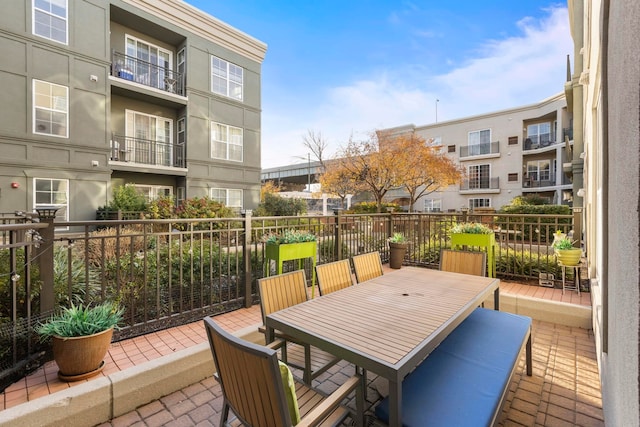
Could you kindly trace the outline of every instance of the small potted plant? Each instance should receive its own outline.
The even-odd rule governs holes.
[[[390,258],[389,262],[390,268],[395,269],[400,269],[402,265],[403,260],[406,253],[408,244],[406,238],[403,233],[395,232],[388,240],[390,252]]]
[[[115,303],[106,302],[93,306],[81,304],[63,308],[61,312],[52,316],[49,320],[39,325],[36,329],[42,340],[52,339],[54,359],[59,367],[58,377],[64,381],[78,381],[98,374],[104,366],[104,357],[110,345],[114,329],[122,319],[124,310]]]
[[[554,241],[552,245],[556,254],[558,261],[565,266],[575,266],[579,264],[582,254],[581,248],[574,247],[574,242],[570,238],[558,230],[554,235]]]

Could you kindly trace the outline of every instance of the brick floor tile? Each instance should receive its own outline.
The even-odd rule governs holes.
[[[196,405],[190,400],[185,400],[176,403],[168,407],[169,410],[174,417],[178,418],[192,410],[196,408]]]
[[[137,412],[133,411],[116,418],[114,418],[111,422],[112,427],[128,427],[138,422],[142,422],[142,417]]]
[[[146,405],[140,407],[136,410],[144,420],[152,415],[162,411],[166,409],[163,404],[159,400],[155,400]]]
[[[194,423],[188,415],[183,415],[175,420],[171,421],[166,424],[166,427],[192,427]]]
[[[173,416],[166,410],[164,410],[144,419],[145,424],[150,427],[159,427],[166,426],[170,422],[174,420]]]
[[[209,404],[203,404],[198,406],[193,410],[189,412],[189,416],[196,424],[209,419],[213,420],[214,418],[218,419],[219,415]]]

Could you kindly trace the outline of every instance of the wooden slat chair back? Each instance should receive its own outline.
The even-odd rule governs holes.
[[[440,270],[480,276],[486,276],[486,252],[474,251],[467,251],[443,249],[441,252],[440,263]]]
[[[308,300],[305,270],[297,270],[273,276],[265,277],[258,280],[260,303],[262,313],[263,323],[266,321],[266,316],[272,313]]]
[[[320,295],[325,295],[353,285],[353,281],[350,263],[348,259],[337,261],[316,266],[316,274]]]
[[[278,364],[277,353],[274,349],[247,342],[223,330],[215,321],[207,317],[204,322],[216,370],[216,377],[221,386],[223,397],[220,426],[226,426],[229,419],[229,411],[232,410],[238,421],[247,426],[281,427],[293,425],[287,404],[284,385]],[[335,425],[348,414],[348,410],[340,406],[340,402],[354,390],[361,388],[361,379],[356,376],[350,378],[337,390],[326,398],[304,385],[296,383],[296,392],[301,418],[300,425]]]
[[[382,262],[378,251],[368,253],[354,256],[352,258],[357,284],[374,278],[383,275]]]
[[[308,300],[305,270],[298,270],[282,274],[258,279],[258,287],[260,298],[260,303],[263,321],[263,325],[266,323],[266,316],[274,312],[290,307]],[[340,360],[331,354],[311,346],[307,343],[297,342],[276,331],[276,336],[287,341],[287,345],[282,347],[281,352],[283,361],[293,367],[303,370],[303,381],[309,386],[314,379]],[[266,329],[262,326],[259,330],[264,333]]]

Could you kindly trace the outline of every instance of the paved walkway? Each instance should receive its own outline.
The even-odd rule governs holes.
[[[528,378],[520,369],[512,384],[501,425],[576,426],[604,426],[593,335],[588,330],[567,327],[534,320],[533,342],[534,377]],[[215,380],[209,378],[139,408],[103,426],[162,426],[166,425],[187,426],[218,426],[221,403],[221,391]],[[112,344],[101,375],[107,375],[206,341],[206,335],[201,321]],[[34,373],[10,386],[0,397],[0,410],[14,406],[75,385],[58,381],[56,364],[52,361]],[[563,295],[561,290],[501,281],[501,292],[590,306],[590,294],[567,292]],[[218,316],[216,320],[230,331],[236,331],[261,322],[259,305]],[[345,370],[350,376],[354,368],[343,363],[320,377],[316,385],[330,393],[345,377]],[[368,400],[372,406],[380,399],[375,387],[369,387]]]

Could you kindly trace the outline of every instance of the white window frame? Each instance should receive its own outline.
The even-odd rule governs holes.
[[[231,126],[221,123],[211,122],[210,153],[211,158],[218,159],[241,162],[243,161],[243,153],[244,149],[243,145],[243,129],[238,127]],[[219,155],[216,153],[222,153]]]
[[[244,68],[218,57],[212,55],[210,63],[211,69],[211,92],[242,101],[243,100]]]
[[[473,209],[481,207],[491,207],[491,198],[471,198],[469,199],[468,200],[468,205],[469,209],[473,210]]]
[[[543,135],[548,135],[549,140],[547,141],[550,145],[552,142],[552,127],[551,122],[543,122],[539,123],[531,124],[527,126],[527,138],[531,140],[532,143],[541,146],[542,142],[540,136]],[[541,127],[547,127],[548,132],[541,132]]]
[[[425,199],[424,198],[423,207],[424,212],[442,212],[442,199],[438,199],[429,198]]]
[[[468,155],[471,156],[483,154],[482,149],[483,144],[490,145],[491,143],[491,129],[483,129],[479,130],[468,132]],[[490,153],[490,146],[488,151],[487,149],[485,153]]]
[[[554,167],[554,163],[553,159],[546,159],[544,160],[540,160],[527,162],[527,178],[531,181],[537,182],[546,181],[551,181],[551,176],[553,175]],[[548,165],[548,169],[544,169],[545,164]]]
[[[69,179],[58,179],[33,177],[33,202],[34,210],[43,207],[57,207],[56,218],[63,221],[68,221],[69,217]],[[47,190],[38,189],[39,185],[38,184],[39,182],[43,184],[49,183],[49,189]],[[58,186],[63,183],[63,190],[53,189]],[[48,195],[47,200],[43,200],[44,195]],[[57,182],[57,186],[53,184]]]
[[[32,5],[32,34],[61,44],[68,45],[68,14],[69,12],[67,0],[33,0]],[[64,28],[64,38],[55,38],[52,34],[54,30],[53,22],[59,22]],[[54,5],[64,10],[64,16],[53,10]],[[40,29],[47,30],[48,34],[37,31]],[[48,6],[48,10],[38,6]],[[58,28],[59,32],[62,33],[62,28]],[[41,25],[36,25],[39,20]]]
[[[236,208],[243,209],[243,189],[213,188],[210,188],[210,198],[223,204],[227,207],[232,208]],[[224,197],[220,194],[224,192]],[[235,204],[234,200],[239,202]]]
[[[469,184],[469,190],[486,189],[491,189],[491,164],[477,164],[475,165],[469,165],[467,169],[467,173]],[[487,185],[483,187],[482,185],[483,183],[482,168],[485,167],[489,170],[488,171],[486,179]],[[478,169],[477,175],[477,179],[472,179],[472,169]],[[478,184],[476,185],[472,185],[472,181]]]
[[[130,161],[136,163],[147,164],[151,164],[168,167],[173,166],[173,120],[160,116],[148,114],[133,110],[125,109],[125,133],[126,141],[124,151],[124,158],[119,159],[122,161]],[[140,135],[143,129],[138,129],[136,123],[136,117],[145,118],[155,123],[154,127],[149,129],[151,134]],[[149,141],[144,143],[141,141]]]
[[[132,184],[138,193],[145,197],[147,202],[157,199],[161,197],[168,196],[173,197],[173,186],[156,185],[136,184]]]
[[[34,134],[46,135],[61,138],[69,138],[69,90],[67,86],[60,85],[41,80],[33,79],[32,84],[32,130]],[[58,122],[54,122],[53,116],[64,116],[64,134],[54,133],[54,125],[62,126]],[[38,120],[38,114],[51,116],[49,120]],[[40,91],[36,90],[37,86],[42,86]],[[48,128],[49,132],[42,131]],[[62,95],[60,89],[65,93]]]
[[[132,74],[135,82],[163,90],[170,90],[170,83],[167,78],[172,76],[173,64],[173,52],[142,39],[125,33],[125,52],[128,57],[134,58],[139,61],[126,60],[126,66]],[[141,49],[141,45],[145,45],[148,49],[149,58],[140,58]],[[155,63],[152,59],[152,50],[155,50]],[[145,62],[152,65],[154,67],[148,66]],[[133,43],[136,49],[131,48]]]

